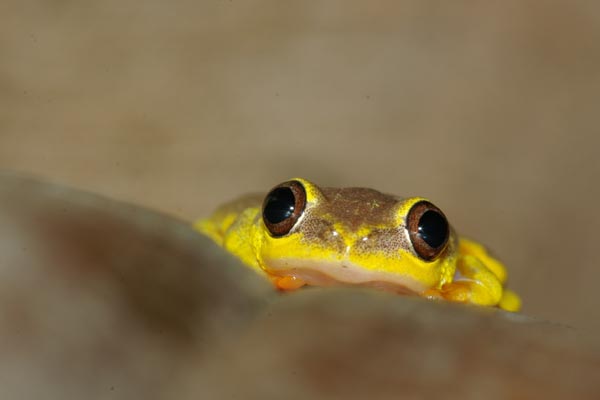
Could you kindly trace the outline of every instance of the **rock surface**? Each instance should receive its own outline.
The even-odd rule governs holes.
[[[127,204],[22,177],[0,174],[0,383],[3,398],[161,399],[368,398],[596,398],[600,390],[600,358],[597,343],[575,329],[501,311],[435,303],[370,291],[335,289],[311,289],[280,296],[265,282],[176,219]]]

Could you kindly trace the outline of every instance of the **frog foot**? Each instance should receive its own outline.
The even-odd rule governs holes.
[[[274,284],[279,290],[286,291],[290,291],[298,289],[307,284],[304,280],[298,277],[294,276],[276,276],[271,279]]]
[[[445,300],[454,302],[465,303],[471,302],[472,290],[473,290],[470,286],[469,282],[463,281],[444,284],[442,288],[431,288],[422,293],[421,296],[433,300]]]

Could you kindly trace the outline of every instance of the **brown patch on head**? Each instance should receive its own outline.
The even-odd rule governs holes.
[[[395,211],[395,206],[398,204],[399,198],[389,195],[384,194],[373,189],[361,188],[323,188],[321,191],[326,200],[319,205],[320,211],[323,215],[330,215],[332,219],[345,225],[348,230],[355,231],[366,225],[384,225],[390,221]]]
[[[302,229],[304,238],[312,242],[319,242],[324,246],[335,250],[340,253],[344,252],[346,246],[342,237],[334,234],[333,222],[311,215],[311,210],[306,210],[307,214],[302,222]]]
[[[411,245],[404,231],[404,224],[396,228],[375,229],[364,238],[359,239],[354,245],[354,251],[361,253],[369,253],[380,252],[388,254],[393,254],[400,255],[399,251],[402,249],[410,249]]]
[[[322,199],[317,204],[307,208],[300,224],[304,239],[314,243],[319,243],[324,247],[335,249],[339,254],[348,251],[347,244],[341,235],[356,233],[362,228],[368,227],[373,229],[366,238],[346,238],[351,240],[352,251],[365,252],[380,252],[397,254],[400,249],[405,249],[410,247],[402,224],[394,226],[398,204],[402,199],[393,196],[384,194],[375,190],[363,188],[321,188]],[[333,224],[342,224],[344,232],[337,232]]]

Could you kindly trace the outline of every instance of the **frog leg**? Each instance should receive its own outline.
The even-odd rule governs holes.
[[[457,268],[453,281],[445,284],[441,288],[430,290],[425,293],[425,297],[436,298],[440,298],[455,302],[468,303],[487,306],[495,306],[499,304],[503,295],[503,287],[497,276],[481,261],[476,257],[468,254],[459,256],[457,262]]]
[[[504,287],[507,275],[504,265],[489,254],[485,247],[478,243],[461,237],[459,244],[459,252],[456,272],[453,282],[445,284],[437,293],[426,293],[427,297],[442,298],[452,301],[492,306],[496,306],[504,310],[514,312],[521,308],[521,301],[518,295]]]
[[[460,255],[471,255],[477,258],[484,263],[486,267],[496,275],[501,284],[505,284],[507,277],[506,269],[502,263],[489,254],[488,250],[481,244],[465,238],[460,238],[459,243],[459,249],[458,251]]]

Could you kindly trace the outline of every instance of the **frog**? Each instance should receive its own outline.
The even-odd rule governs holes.
[[[304,178],[294,178],[274,186],[266,195],[256,194],[244,195],[217,208],[211,216],[193,222],[195,229],[209,238],[273,284],[279,290],[289,292],[308,286],[328,287],[333,286],[369,287],[404,295],[420,296],[427,299],[493,307],[512,312],[520,311],[521,299],[516,293],[506,287],[507,270],[503,263],[490,254],[486,247],[474,240],[458,235],[441,210],[425,197],[402,197],[383,193],[373,189],[358,187],[341,188],[321,187]]]

